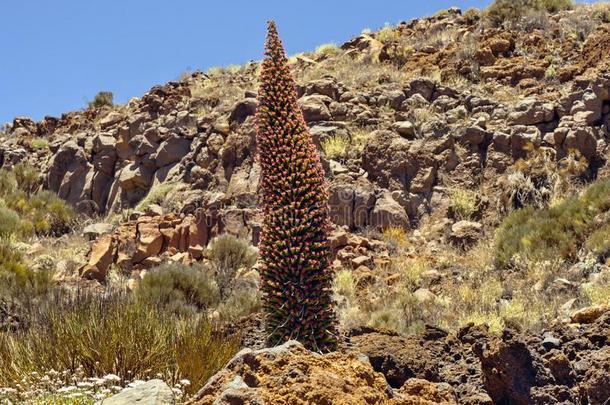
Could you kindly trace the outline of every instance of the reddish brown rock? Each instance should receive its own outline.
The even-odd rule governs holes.
[[[112,235],[107,234],[100,237],[92,243],[88,262],[80,271],[81,276],[87,279],[94,279],[100,281],[105,281],[108,271],[114,260],[115,248],[115,242]]]

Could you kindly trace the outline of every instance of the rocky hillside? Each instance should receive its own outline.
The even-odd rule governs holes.
[[[352,397],[346,403],[603,404],[609,398],[610,348],[610,182],[610,5],[596,4],[557,12],[531,10],[511,20],[495,21],[490,11],[447,9],[435,15],[364,33],[339,46],[329,45],[290,58],[303,113],[322,155],[330,192],[336,302],[348,353],[316,356],[295,345],[240,354],[197,395],[196,403],[292,403],[316,386],[312,403],[335,403],[337,374]],[[213,264],[212,240],[227,233],[256,247],[260,229],[257,191],[260,169],[256,160],[255,125],[258,62],[243,65],[184,74],[180,80],[156,87],[125,104],[71,112],[37,122],[18,116],[0,135],[0,170],[9,171],[21,164],[33,166],[40,175],[34,188],[52,191],[72,206],[84,224],[60,239],[45,235],[26,241],[26,259],[34,264],[41,250],[63,249],[82,234],[91,240],[88,251],[71,254],[74,266],[63,265],[55,279],[104,289],[123,278],[132,291],[161,263]],[[252,347],[261,345],[260,322],[254,303],[226,328],[243,332],[242,345]],[[229,282],[256,290],[259,281],[256,266],[248,265],[231,275]],[[574,319],[574,311],[593,305],[595,316]],[[212,319],[226,319],[219,307],[207,314]],[[287,375],[294,380],[288,393],[283,386]]]

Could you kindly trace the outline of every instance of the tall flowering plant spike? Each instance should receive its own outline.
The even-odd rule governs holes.
[[[323,170],[320,159],[298,104],[294,81],[290,71],[285,53],[274,22],[269,22],[264,61],[262,65],[258,98],[260,103],[256,114],[258,158],[261,166],[260,202],[264,216],[259,248],[260,256],[263,299],[269,343],[278,344],[291,339],[299,341],[312,350],[323,351],[333,350],[336,346],[336,320],[332,303],[332,271],[329,267],[330,253],[328,238],[329,225],[328,212],[328,197]]]

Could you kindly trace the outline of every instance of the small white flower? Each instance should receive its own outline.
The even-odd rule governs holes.
[[[108,374],[104,376],[101,378],[107,381],[120,381],[121,379],[120,377],[114,374]]]
[[[183,379],[178,382],[183,386],[187,386],[191,385],[191,382],[187,379]]]

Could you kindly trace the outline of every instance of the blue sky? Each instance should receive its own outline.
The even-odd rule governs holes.
[[[245,62],[261,57],[267,19],[275,19],[289,54],[315,49],[317,45],[331,42],[342,43],[366,28],[376,29],[383,25],[426,15],[451,6],[484,8],[491,0],[300,0],[234,0],[230,1],[178,0],[4,0],[0,6],[0,123],[11,121],[17,115],[27,115],[37,120],[46,115],[58,116],[63,112],[80,109],[100,90],[113,91],[116,102],[122,103],[134,96],[140,96],[154,85],[176,79],[184,71]]]

